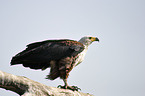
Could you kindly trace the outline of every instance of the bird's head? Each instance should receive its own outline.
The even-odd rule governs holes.
[[[89,46],[92,42],[97,41],[99,42],[99,39],[96,37],[87,36],[83,37],[78,41],[87,46]]]

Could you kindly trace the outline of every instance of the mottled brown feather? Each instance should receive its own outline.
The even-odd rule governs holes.
[[[19,64],[23,64],[24,67],[28,67],[32,69],[45,69],[49,67],[51,67],[50,74],[46,77],[52,80],[56,79],[57,77],[66,78],[68,77],[68,74],[73,67],[74,59],[75,61],[74,57],[75,57],[81,52],[84,50],[84,45],[81,43],[73,40],[69,40],[65,39],[67,40],[50,40],[39,42],[34,43],[27,45],[27,48],[23,51],[19,53],[15,56],[13,57],[11,61],[11,65]],[[53,60],[53,64],[52,62]]]

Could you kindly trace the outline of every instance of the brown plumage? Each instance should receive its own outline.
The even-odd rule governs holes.
[[[43,70],[50,67],[51,68],[50,71],[49,75],[47,75],[47,79],[53,80],[59,77],[64,80],[65,86],[60,88],[67,88],[73,90],[78,90],[78,88],[74,87],[68,86],[67,81],[68,76],[70,71],[78,64],[81,62],[82,62],[84,55],[86,52],[88,46],[89,45],[94,41],[99,41],[98,38],[92,37],[83,37],[80,41],[80,42],[72,40],[65,39],[63,40],[48,40],[40,42],[38,42],[27,45],[27,48],[23,51],[14,56],[11,61],[11,65],[21,64],[25,67],[28,67],[32,69],[41,69]],[[88,45],[86,44],[85,44],[87,41]]]

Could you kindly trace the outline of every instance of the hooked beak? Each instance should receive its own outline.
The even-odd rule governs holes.
[[[99,43],[99,38],[98,40],[97,36],[95,41],[98,41]]]
[[[99,43],[99,39],[97,37],[93,37],[92,36],[91,41],[98,41]]]

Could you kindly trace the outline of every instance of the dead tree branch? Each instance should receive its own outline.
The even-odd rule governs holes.
[[[3,88],[7,90],[11,90],[11,91],[15,92],[21,96],[94,96],[89,94],[76,91],[72,91],[67,89],[62,89],[54,87],[47,86],[38,82],[34,81],[22,76],[18,76],[4,72],[0,71],[0,88]]]

